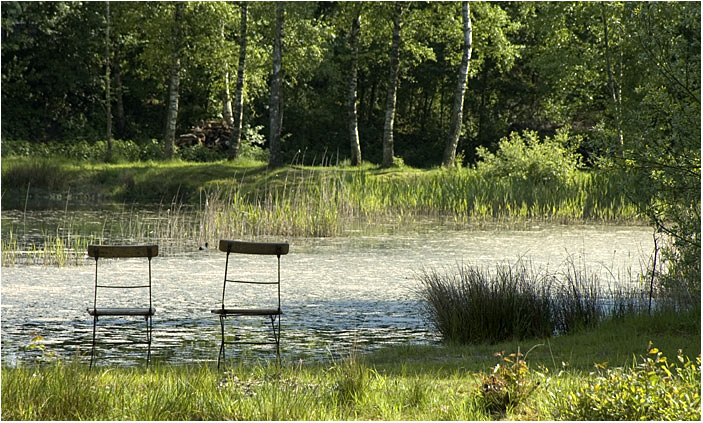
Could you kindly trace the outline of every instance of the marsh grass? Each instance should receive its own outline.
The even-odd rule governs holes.
[[[586,221],[633,222],[637,220],[637,211],[618,190],[616,183],[600,172],[578,173],[567,183],[532,184],[516,178],[489,179],[472,169],[418,171],[414,170],[394,171],[357,170],[338,167],[322,169],[292,166],[259,183],[254,189],[245,189],[246,179],[219,181],[207,185],[206,202],[208,206],[203,215],[201,227],[208,228],[207,237],[231,233],[240,235],[333,236],[342,234],[353,223],[361,221],[368,225],[390,221],[410,222],[424,218],[448,218],[460,224],[470,224],[480,221],[510,221],[534,219],[564,223]]]
[[[85,236],[69,234],[65,236],[45,234],[39,242],[24,243],[21,248],[16,236],[11,230],[1,241],[2,257],[2,266],[11,266],[20,264],[29,265],[52,265],[57,266],[80,265],[84,264],[88,245],[97,242],[94,235]]]
[[[421,284],[420,295],[425,302],[427,314],[431,323],[446,341],[459,344],[476,343],[493,343],[507,339],[548,336],[552,332],[550,290],[552,281],[527,270],[525,263],[521,262],[514,266],[504,265],[497,266],[493,274],[474,266],[464,265],[459,266],[456,273],[443,273],[433,269],[425,270],[419,275]]]
[[[157,214],[127,210],[111,216],[101,229],[87,232],[81,228],[55,233],[43,240],[31,240],[18,228],[12,228],[13,240],[3,238],[3,264],[36,263],[37,251],[54,252],[40,264],[77,263],[76,256],[62,257],[68,245],[74,245],[76,239],[97,239],[112,242],[156,242],[163,246],[163,254],[223,238],[294,237],[319,237],[340,236],[357,229],[392,225],[399,228],[429,219],[452,222],[457,225],[474,225],[488,222],[509,224],[536,220],[559,223],[594,221],[617,223],[638,222],[637,208],[625,198],[617,175],[596,171],[575,171],[567,180],[537,182],[516,178],[490,178],[475,169],[441,169],[421,170],[409,168],[380,169],[367,165],[361,167],[292,165],[272,170],[252,162],[220,162],[199,164],[182,162],[115,164],[92,164],[48,163],[13,159],[3,166],[3,181],[20,189],[21,198],[28,198],[31,191],[54,188],[55,182],[31,179],[39,166],[54,174],[54,179],[66,182],[61,188],[80,196],[81,189],[90,189],[120,198],[140,201],[158,199]],[[71,222],[63,222],[60,227],[71,228]]]
[[[569,260],[565,271],[556,275],[532,267],[521,259],[513,264],[497,265],[494,271],[470,265],[460,265],[455,272],[426,269],[418,274],[420,285],[417,292],[424,303],[427,320],[441,335],[444,341],[451,343],[466,344],[494,343],[512,339],[523,339],[571,333],[586,328],[593,328],[609,319],[617,319],[648,312],[648,293],[639,286],[619,282],[616,289],[604,285],[597,274],[593,273]],[[667,302],[662,300],[659,305],[664,306]]]

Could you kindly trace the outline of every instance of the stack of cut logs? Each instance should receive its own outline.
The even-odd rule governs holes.
[[[212,120],[210,121],[201,121],[195,126],[190,129],[188,133],[180,135],[176,142],[177,147],[185,147],[199,144],[212,149],[218,149],[223,151],[228,149],[232,130],[223,120]]]

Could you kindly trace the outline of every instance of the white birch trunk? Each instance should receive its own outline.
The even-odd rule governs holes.
[[[614,107],[616,123],[616,128],[618,132],[618,146],[621,155],[624,154],[624,140],[622,126],[622,110],[621,87],[615,80],[611,59],[611,55],[609,43],[609,38],[607,18],[605,12],[605,4],[601,2],[601,14],[604,30],[605,58],[611,97]],[[622,59],[621,57],[620,68],[620,77],[622,77]]]
[[[183,10],[183,3],[176,2],[174,11],[173,44],[172,60],[170,73],[169,84],[167,114],[164,153],[166,159],[171,159],[174,154],[175,135],[179,102],[179,92],[181,64],[181,26]]]
[[[450,132],[445,147],[443,158],[443,166],[448,167],[453,165],[456,157],[456,151],[461,131],[462,124],[464,96],[467,86],[469,64],[472,51],[472,27],[470,17],[470,11],[469,2],[466,1],[462,3],[462,10],[464,41],[462,60],[459,67],[456,93],[450,123]]]
[[[282,163],[280,139],[281,131],[281,106],[282,66],[282,54],[283,18],[284,10],[282,1],[276,4],[276,17],[273,56],[273,73],[271,81],[271,88],[269,112],[270,125],[269,144],[270,152],[269,167],[279,167]]]
[[[233,125],[233,116],[232,105],[229,87],[229,70],[226,70],[223,76],[224,80],[224,86],[221,92],[222,109],[222,113],[223,119],[227,126],[232,127]]]
[[[401,28],[400,23],[402,10],[400,4],[396,2],[394,17],[394,26],[390,57],[390,65],[386,107],[383,140],[383,154],[382,167],[390,167],[393,165],[394,153],[394,148],[393,131],[396,108],[396,103],[399,61],[400,45],[401,40],[400,35]]]
[[[110,69],[111,65],[110,56],[110,7],[109,0],[106,4],[106,38],[105,42],[106,50],[106,73],[105,77],[106,81],[106,129],[107,149],[105,159],[106,163],[112,161],[112,121],[111,98],[111,80]]]
[[[241,20],[240,18],[240,37],[239,54],[237,74],[234,103],[233,126],[232,136],[230,142],[230,151],[229,156],[232,160],[237,157],[239,153],[241,139],[243,110],[243,96],[245,76],[246,53],[248,40],[247,33],[247,4],[243,1],[240,5]]]
[[[352,23],[349,41],[351,51],[350,76],[348,90],[348,122],[350,138],[351,154],[351,165],[361,165],[362,161],[360,142],[358,132],[357,97],[358,61],[358,35],[360,28],[360,15],[358,11]]]

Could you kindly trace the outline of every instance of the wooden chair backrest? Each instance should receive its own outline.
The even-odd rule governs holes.
[[[219,250],[223,252],[230,253],[255,254],[264,255],[276,255],[278,256],[288,254],[289,250],[289,245],[287,242],[279,243],[250,242],[226,240],[220,240],[219,245]]]
[[[158,245],[125,246],[103,245],[88,245],[88,256],[95,258],[124,258],[145,257],[150,258],[158,256]]]

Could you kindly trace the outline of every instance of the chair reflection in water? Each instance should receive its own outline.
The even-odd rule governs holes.
[[[281,243],[243,242],[242,241],[220,240],[219,245],[219,250],[226,253],[226,257],[221,306],[211,310],[211,313],[218,315],[221,327],[221,343],[218,355],[218,369],[221,362],[225,362],[225,350],[226,344],[238,344],[275,345],[277,359],[280,363],[281,305],[281,291],[280,287],[281,277],[280,256],[287,254],[289,250],[289,243]],[[228,279],[228,268],[230,264],[230,257],[232,253],[239,254],[246,254],[276,256],[276,281],[251,281],[236,279]],[[269,308],[257,308],[237,305],[237,308],[230,308],[226,304],[227,283],[235,284],[270,285],[275,287],[278,306]],[[227,341],[225,337],[225,319],[231,316],[256,316],[267,317],[271,326],[271,341],[239,341],[237,337],[232,341]]]
[[[148,368],[150,358],[152,334],[152,318],[155,313],[155,309],[152,304],[151,258],[158,256],[158,245],[130,246],[90,245],[88,249],[88,255],[95,259],[94,299],[93,307],[87,309],[89,315],[93,317],[93,324],[91,358],[90,367],[92,368],[95,356],[96,338],[96,327],[100,317],[109,316],[113,317],[118,316],[124,317],[135,316],[144,318],[146,325],[146,342],[126,342],[147,344],[147,355],[146,364]],[[112,284],[99,282],[98,275],[98,267],[99,259],[138,258],[147,257],[148,266],[147,282],[136,282],[129,284]],[[142,298],[141,308],[132,306],[114,308],[98,307],[98,291],[103,289],[116,290],[127,290],[140,288],[148,292]],[[104,301],[104,294],[99,297]],[[117,343],[109,343],[114,346]],[[117,297],[116,293],[112,298]],[[148,299],[148,306],[145,305]]]

